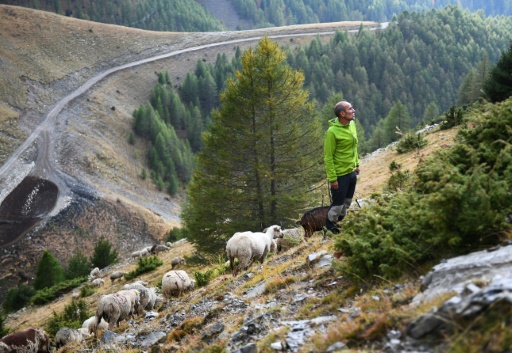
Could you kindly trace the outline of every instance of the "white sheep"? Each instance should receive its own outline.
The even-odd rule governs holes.
[[[185,291],[190,291],[194,289],[195,281],[191,280],[187,273],[182,270],[172,270],[166,273],[165,273],[162,279],[162,293],[166,298],[170,298],[173,296],[180,296]]]
[[[141,293],[139,290],[135,289],[131,288],[133,289],[124,289],[117,292],[116,294],[120,294],[124,296],[129,299],[131,307],[130,312],[131,316],[133,317],[135,313],[139,314],[139,309],[141,305],[140,303]]]
[[[76,329],[72,328],[63,327],[58,330],[55,336],[54,341],[57,348],[59,348],[71,342],[82,343],[88,336],[88,334],[84,334],[80,329]]]
[[[91,328],[94,333],[95,337],[97,337],[97,330],[99,327],[98,323],[103,319],[108,322],[108,329],[111,330],[116,326],[118,327],[120,322],[129,318],[132,317],[133,308],[132,301],[124,295],[119,293],[103,295],[98,302],[95,318],[95,322],[91,323]]]
[[[138,315],[142,315],[144,313],[144,309],[147,307],[149,302],[151,298],[151,294],[148,288],[147,288],[143,285],[140,283],[137,282],[133,283],[124,285],[123,289],[135,289],[139,291],[140,292],[139,297],[139,304],[137,309],[137,313]]]
[[[95,267],[90,273],[88,277],[88,281],[91,282],[95,279],[99,277],[100,273],[100,271],[98,267]]]
[[[90,334],[94,333],[94,329],[96,326],[100,329],[104,330],[108,329],[108,322],[106,321],[102,318],[100,323],[101,324],[97,325],[97,321],[96,316],[92,316],[84,321],[82,325],[82,328],[88,330],[86,331]]]
[[[141,256],[141,252],[139,251],[135,251],[131,253],[131,257],[134,258],[140,258]]]
[[[176,268],[182,265],[186,264],[186,260],[182,257],[180,256],[176,256],[178,257],[174,257],[171,261],[172,269]]]
[[[140,258],[149,256],[150,254],[149,250],[146,248],[143,249],[138,251],[132,252],[131,257],[134,258]]]
[[[146,307],[149,310],[151,310],[155,308],[160,304],[163,302],[163,297],[159,294],[157,292],[155,288],[153,287],[151,287],[150,289],[149,287],[150,297],[149,301]]]
[[[125,272],[119,271],[115,271],[110,274],[110,278],[112,282],[112,283],[117,279],[121,278],[127,273]]]
[[[153,254],[157,254],[164,251],[170,251],[170,247],[165,246],[165,245],[160,244],[158,245],[154,245],[151,250],[152,255]]]
[[[278,244],[275,238],[274,240],[273,238],[272,240],[271,247],[269,252],[273,253],[277,253],[278,251]],[[282,238],[280,238],[276,239],[279,240]]]
[[[239,270],[247,270],[253,262],[258,260],[262,265],[271,248],[273,239],[282,237],[282,232],[281,227],[277,225],[274,225],[266,229],[265,233],[248,231],[235,233],[228,241],[226,247],[226,251],[233,275],[236,276]],[[239,265],[235,270],[234,266],[234,261],[236,257],[239,261]]]
[[[95,279],[90,283],[94,286],[97,287],[103,286],[105,283],[105,281],[101,278],[97,278]]]

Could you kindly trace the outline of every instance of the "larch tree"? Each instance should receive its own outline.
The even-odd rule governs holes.
[[[200,250],[215,252],[224,247],[226,241],[234,232],[247,230],[258,231],[273,224],[287,225],[298,217],[308,202],[308,192],[322,177],[322,138],[321,123],[309,98],[308,92],[303,89],[304,77],[302,73],[294,70],[287,64],[285,54],[276,43],[264,37],[255,49],[249,49],[242,55],[242,67],[228,82],[220,97],[221,106],[212,113],[213,122],[203,137],[203,148],[197,157],[197,164],[187,191],[187,196],[182,215],[186,235]]]

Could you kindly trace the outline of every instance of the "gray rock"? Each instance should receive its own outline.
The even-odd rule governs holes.
[[[346,349],[347,348],[345,343],[341,342],[337,342],[329,346],[325,352],[326,353],[331,353]]]
[[[148,348],[159,343],[159,342],[165,340],[166,336],[168,335],[164,332],[152,332],[140,343],[140,347],[143,348]]]

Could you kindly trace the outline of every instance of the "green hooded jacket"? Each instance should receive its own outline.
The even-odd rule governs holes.
[[[353,172],[359,165],[359,158],[357,150],[358,141],[355,121],[352,120],[348,125],[342,125],[338,120],[338,118],[334,118],[328,122],[330,126],[326,133],[324,143],[324,165],[325,163],[327,177],[330,182],[336,181],[338,176],[342,176]]]

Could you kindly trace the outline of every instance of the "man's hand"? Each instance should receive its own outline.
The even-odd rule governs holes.
[[[331,189],[337,190],[339,186],[338,187],[338,182],[336,181],[332,182],[330,182]]]

